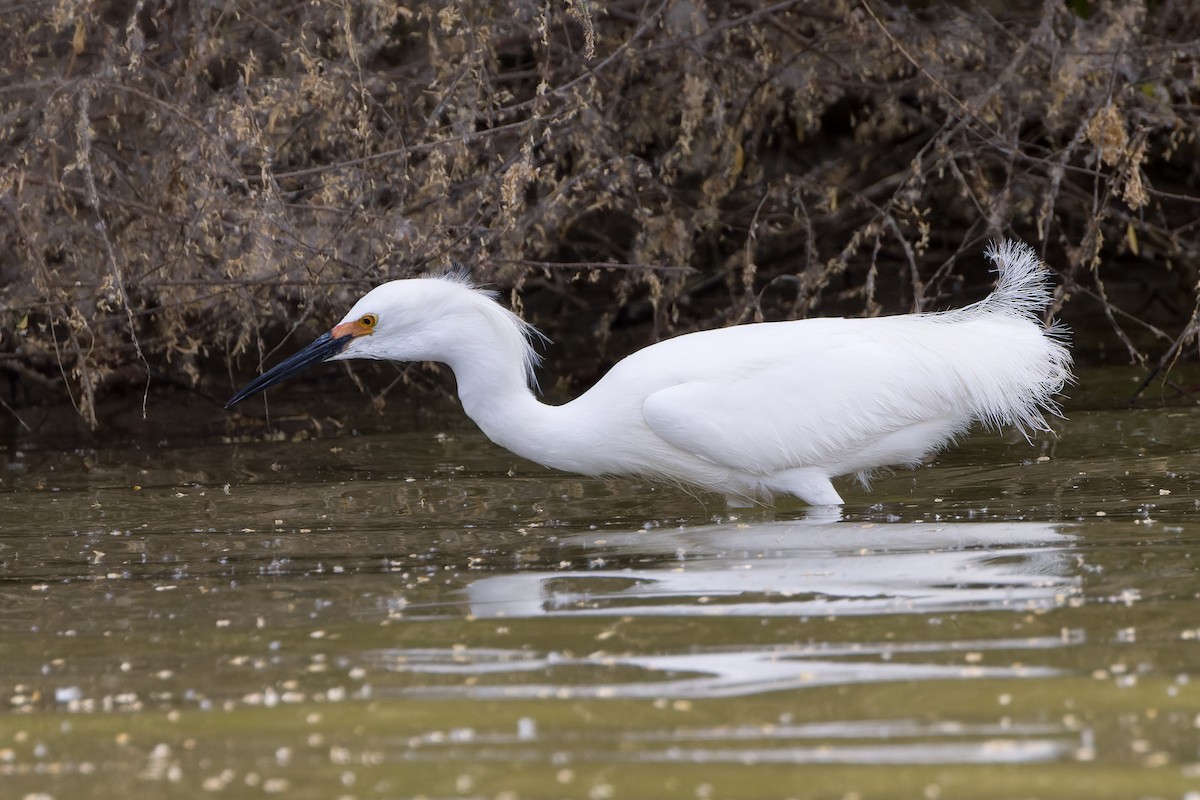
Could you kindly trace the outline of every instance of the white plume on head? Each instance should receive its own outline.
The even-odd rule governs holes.
[[[525,369],[526,380],[531,388],[538,389],[538,384],[536,372],[542,362],[542,358],[535,348],[535,342],[549,343],[549,339],[531,323],[527,322],[518,315],[498,303],[499,291],[481,287],[471,277],[468,269],[457,262],[450,271],[438,276],[432,276],[426,279],[447,281],[469,290],[478,297],[488,301],[479,305],[496,329],[499,335],[508,340],[509,347],[515,346],[520,352],[520,357]],[[520,332],[519,343],[504,334],[514,328]]]

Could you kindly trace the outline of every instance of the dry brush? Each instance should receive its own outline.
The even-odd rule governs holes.
[[[482,281],[509,291],[552,335],[587,328],[602,346],[615,325],[639,323],[641,340],[691,328],[820,313],[874,313],[951,306],[965,281],[983,286],[982,245],[991,237],[1013,235],[1032,241],[1061,276],[1060,311],[1088,301],[1103,314],[1121,355],[1152,368],[1189,354],[1197,340],[1199,13],[1187,2],[901,5],[874,0],[755,3],[654,0],[430,3],[228,0],[60,0],[14,6],[0,18],[0,176],[0,362],[6,406],[63,396],[94,426],[97,400],[107,387],[175,384],[224,393],[232,370],[252,370],[290,331],[316,332],[372,284],[462,262]],[[1136,282],[1153,287],[1167,313],[1148,313]]]

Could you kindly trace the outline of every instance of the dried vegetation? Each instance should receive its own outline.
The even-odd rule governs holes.
[[[965,280],[982,288],[981,248],[988,237],[1013,234],[1032,241],[1061,274],[1063,313],[1090,301],[1121,357],[1155,368],[1195,349],[1197,260],[1200,13],[1190,1],[965,5],[918,8],[869,0],[707,4],[701,0],[558,0],[429,4],[252,0],[61,0],[14,5],[0,19],[0,305],[0,371],[8,375],[5,404],[67,396],[91,425],[104,388],[176,383],[225,395],[232,373],[253,370],[291,330],[309,335],[336,318],[362,290],[380,281],[464,261],[482,281],[507,289],[550,334],[587,330],[603,345],[616,326],[640,322],[640,342],[683,329],[814,313],[874,313],[952,305]]]

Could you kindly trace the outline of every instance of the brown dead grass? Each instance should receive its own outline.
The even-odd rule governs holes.
[[[10,404],[65,393],[93,426],[97,397],[107,387],[169,382],[226,391],[235,360],[252,369],[288,330],[323,328],[370,285],[460,260],[481,280],[537,300],[551,329],[562,308],[604,340],[614,323],[645,318],[645,339],[683,329],[827,311],[866,314],[949,305],[966,275],[982,283],[981,247],[989,236],[1014,235],[1033,241],[1062,276],[1061,305],[1096,299],[1130,360],[1167,365],[1196,342],[1198,68],[1200,16],[1189,3],[1047,3],[994,13],[974,4],[917,11],[872,0],[712,4],[681,0],[429,4],[161,0],[17,4],[0,17],[0,242],[0,369],[13,377]],[[1161,319],[1111,289],[1143,271],[1176,285]]]

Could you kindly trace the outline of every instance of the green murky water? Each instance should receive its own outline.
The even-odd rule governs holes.
[[[1073,411],[1054,439],[978,433],[925,468],[880,477],[868,493],[843,482],[847,504],[841,521],[808,518],[800,505],[731,513],[716,499],[632,481],[583,479],[544,471],[493,448],[451,407],[432,414],[405,407],[359,433],[292,422],[307,438],[191,436],[185,446],[142,444],[67,452],[9,447],[0,454],[0,794],[6,798],[151,797],[518,798],[1200,798],[1200,411]]]

